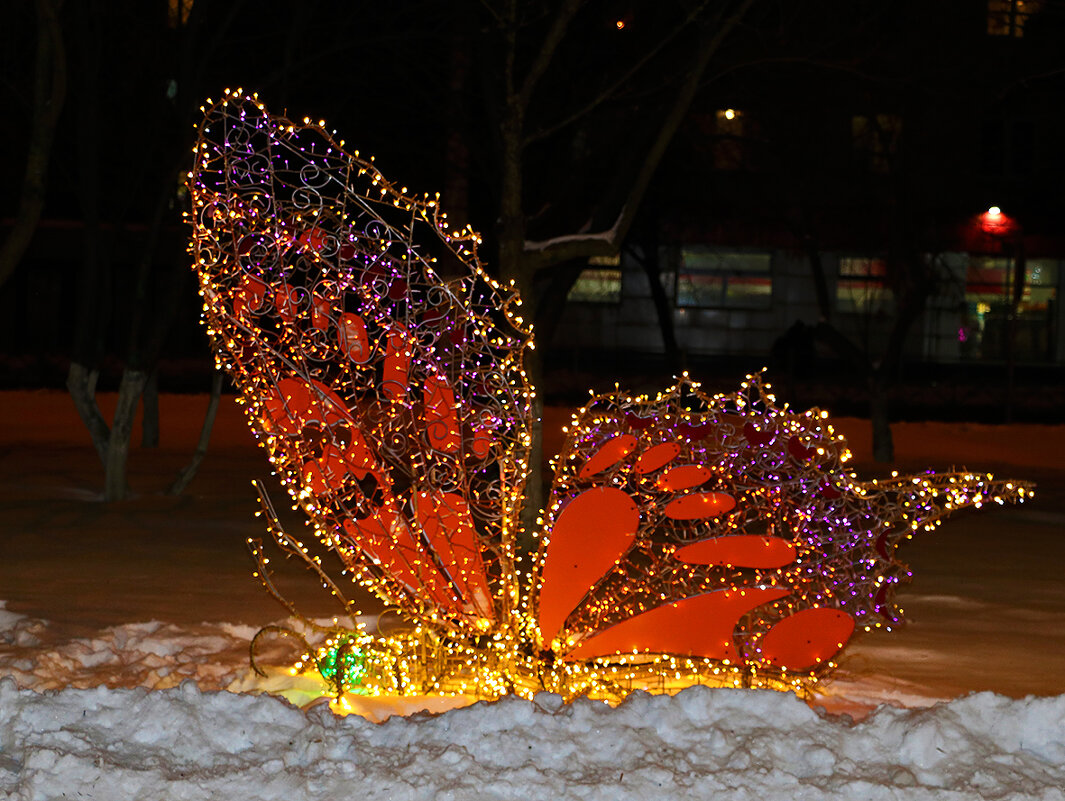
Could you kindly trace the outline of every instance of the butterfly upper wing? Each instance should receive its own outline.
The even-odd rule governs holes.
[[[410,197],[390,184],[371,163],[345,152],[320,126],[272,116],[256,99],[232,92],[205,111],[190,180],[194,252],[207,324],[218,358],[240,390],[253,430],[260,436],[283,483],[313,521],[317,535],[359,579],[412,615],[467,632],[484,630],[514,602],[513,538],[527,461],[530,397],[521,362],[530,337],[521,326],[519,298],[484,274],[476,255],[477,238],[470,231],[451,232],[434,199]]]
[[[857,628],[867,629],[896,622],[892,594],[906,571],[893,555],[899,539],[959,507],[1022,497],[1026,485],[975,475],[926,476],[863,484],[842,467],[850,452],[817,409],[801,414],[778,408],[755,376],[736,394],[708,396],[686,381],[655,398],[631,398],[618,393],[596,397],[577,414],[558,464],[537,564],[537,592],[533,602],[543,645],[569,661],[638,653],[697,657],[728,665],[759,665],[770,670],[817,671],[828,663]]]

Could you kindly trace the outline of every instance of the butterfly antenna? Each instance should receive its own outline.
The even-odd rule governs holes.
[[[321,566],[319,557],[310,555],[304,545],[285,531],[277,517],[276,511],[268,494],[262,483],[256,480],[253,484],[258,492],[261,508],[260,513],[266,513],[268,530],[281,550],[287,554],[299,556],[310,570],[316,574],[322,583],[340,602],[353,625],[357,627],[357,614],[354,610],[354,603],[347,599],[336,584]],[[269,593],[287,609],[293,617],[320,631],[332,631],[330,627],[323,627],[315,623],[296,611],[294,605],[282,596],[273,583],[267,566],[269,560],[263,553],[261,540],[249,540],[249,545],[258,567],[257,575]]]

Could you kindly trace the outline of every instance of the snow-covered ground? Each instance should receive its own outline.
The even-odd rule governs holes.
[[[0,763],[0,798],[304,799],[361,798],[602,798],[1065,799],[1065,519],[1065,428],[1045,426],[899,425],[896,431],[901,468],[963,465],[1039,481],[1036,499],[1024,507],[964,515],[903,550],[916,578],[899,596],[910,622],[902,631],[864,637],[847,650],[839,673],[810,704],[779,693],[692,688],[672,698],[637,695],[615,710],[592,701],[563,706],[551,695],[528,702],[511,699],[431,715],[406,706],[353,701],[363,715],[338,716],[314,699],[321,685],[283,670],[291,655],[282,641],[268,645],[265,660],[279,666],[260,679],[248,666],[248,643],[259,627],[280,617],[282,611],[253,581],[243,539],[260,535],[249,480],[266,472],[232,404],[225,404],[203,473],[180,499],[158,494],[190,452],[206,399],[163,397],[163,449],[133,453],[133,500],[110,508],[98,502],[99,466],[67,398],[60,393],[0,393],[0,600]],[[311,581],[281,566],[280,588],[312,616],[335,612]],[[869,450],[866,424],[839,420],[861,462]]]

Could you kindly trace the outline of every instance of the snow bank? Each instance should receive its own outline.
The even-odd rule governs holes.
[[[533,703],[510,698],[432,716],[394,717],[379,725],[355,716],[337,718],[323,705],[302,711],[275,697],[200,691],[191,681],[165,691],[102,688],[40,693],[19,689],[11,678],[0,680],[0,794],[25,801],[60,797],[184,799],[238,797],[247,801],[339,798],[382,799],[676,799],[692,798],[767,799],[1062,799],[1065,782],[1065,697],[1014,701],[986,692],[923,711],[882,708],[860,724],[819,714],[793,696],[767,692],[691,688],[672,698],[639,694],[615,710],[591,700],[562,706],[557,696],[542,694]]]
[[[922,710],[881,707],[861,722],[815,710],[794,696],[768,692],[692,688],[672,697],[638,694],[616,709],[588,700],[564,706],[556,695],[542,694],[532,703],[511,697],[433,715],[394,716],[379,725],[357,716],[337,717],[326,704],[310,702],[302,709],[264,690],[307,704],[323,685],[276,670],[266,680],[250,672],[246,656],[251,627],[215,624],[184,627],[159,623],[128,624],[65,640],[46,622],[10,612],[0,604],[0,700],[0,798],[26,800],[60,798],[243,799],[477,799],[761,799],[1065,799],[1065,696],[1016,701],[986,692]],[[363,714],[384,718],[390,710],[381,701],[364,703]]]

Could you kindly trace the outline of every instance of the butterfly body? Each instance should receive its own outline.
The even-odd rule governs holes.
[[[521,509],[532,443],[532,391],[522,365],[533,340],[516,293],[483,270],[472,230],[452,231],[434,198],[414,198],[390,184],[372,163],[346,152],[321,126],[272,116],[256,99],[236,91],[206,109],[190,179],[195,266],[217,360],[238,386],[249,420],[283,484],[346,575],[400,610],[410,626],[392,635],[358,640],[367,651],[361,666],[377,692],[459,692],[484,697],[539,691],[621,697],[636,687],[665,691],[695,683],[799,689],[825,673],[854,632],[895,624],[894,589],[908,574],[893,554],[900,540],[955,508],[1024,497],[1028,485],[971,474],[927,475],[866,484],[844,468],[849,452],[822,412],[781,409],[756,375],[730,395],[708,395],[686,377],[658,396],[597,395],[573,417],[551,489],[535,553],[519,553]],[[338,583],[271,515],[275,536],[285,549],[302,554],[327,585],[339,593]]]

